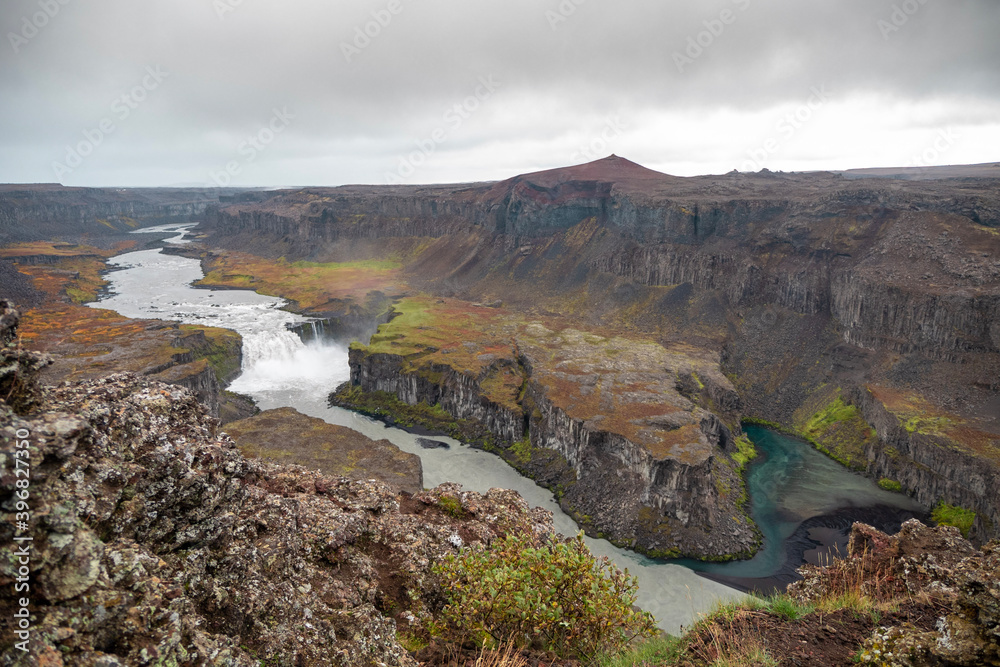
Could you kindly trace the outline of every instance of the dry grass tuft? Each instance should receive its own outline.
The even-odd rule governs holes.
[[[776,667],[779,663],[768,651],[762,636],[758,633],[745,629],[751,625],[745,622],[761,612],[748,609],[736,609],[725,615],[720,615],[704,621],[699,631],[691,632],[688,654],[697,659],[699,663],[715,667]]]
[[[520,649],[513,643],[507,643],[491,649],[484,649],[475,660],[474,667],[527,667],[528,663],[527,659],[523,656]]]

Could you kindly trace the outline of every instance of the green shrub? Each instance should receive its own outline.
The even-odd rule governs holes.
[[[516,460],[523,464],[529,463],[532,458],[533,447],[530,441],[530,437],[526,437],[510,446],[509,450]]]
[[[597,560],[586,546],[580,533],[573,540],[561,541],[553,538],[538,545],[530,535],[513,535],[494,541],[490,547],[468,549],[436,566],[448,603],[443,612],[447,632],[460,641],[511,643],[521,647],[530,646],[552,651],[561,656],[592,659],[599,653],[614,653],[637,637],[651,637],[657,633],[652,615],[632,608],[638,586],[636,580],[614,567],[607,558]]]
[[[893,480],[889,478],[881,478],[878,482],[878,486],[885,490],[895,492],[902,492],[902,486],[900,482]]]
[[[959,528],[963,536],[967,538],[975,519],[976,515],[974,511],[951,505],[941,501],[932,511],[931,518],[937,525],[949,525]]]
[[[814,611],[810,606],[801,604],[789,597],[784,595],[778,595],[767,600],[765,608],[772,613],[788,621],[794,621]]]

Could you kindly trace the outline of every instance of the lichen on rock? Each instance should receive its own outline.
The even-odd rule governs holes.
[[[889,595],[902,599],[931,601],[942,610],[934,631],[921,631],[905,626],[879,628],[867,641],[860,654],[862,660],[895,667],[913,667],[927,665],[972,666],[1000,664],[1000,542],[994,541],[978,551],[952,526],[927,527],[915,518],[904,523],[898,535],[890,536],[864,524],[854,524],[850,537],[848,557],[825,567],[805,566],[799,570],[805,577],[789,586],[788,593],[797,600],[807,602],[835,593],[845,580],[854,582],[860,592],[875,599]]]
[[[551,513],[529,507],[515,492],[494,490],[482,496],[452,485],[410,496],[375,481],[357,481],[244,457],[189,390],[125,373],[40,390],[35,408],[19,415],[0,399],[0,541],[13,543],[16,479],[10,472],[18,444],[27,440],[31,473],[31,520],[19,534],[32,536],[30,595],[32,664],[98,666],[151,664],[247,665],[271,664],[414,665],[413,660],[397,639],[397,630],[425,622],[441,602],[431,565],[464,544],[489,541],[508,532],[551,535]],[[23,665],[24,654],[13,646],[12,612],[0,617],[0,665]],[[0,561],[0,607],[13,611],[16,562]],[[446,495],[461,509],[446,513],[439,502]]]

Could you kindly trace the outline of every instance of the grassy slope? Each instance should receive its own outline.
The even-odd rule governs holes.
[[[297,310],[319,312],[326,310],[343,310],[346,304],[362,305],[367,303],[373,294],[380,293],[387,296],[398,295],[401,264],[393,260],[374,260],[340,263],[288,262],[282,259],[270,260],[239,252],[226,252],[213,255],[207,259],[208,271],[198,285],[251,289],[263,294],[289,299]]]

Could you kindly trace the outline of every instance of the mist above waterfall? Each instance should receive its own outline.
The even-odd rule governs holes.
[[[345,346],[315,339],[305,345],[296,334],[287,330],[278,330],[245,335],[243,341],[243,374],[230,385],[230,390],[241,393],[254,394],[276,391],[301,390],[314,391],[319,395],[324,395],[337,385],[349,379],[349,368]]]

